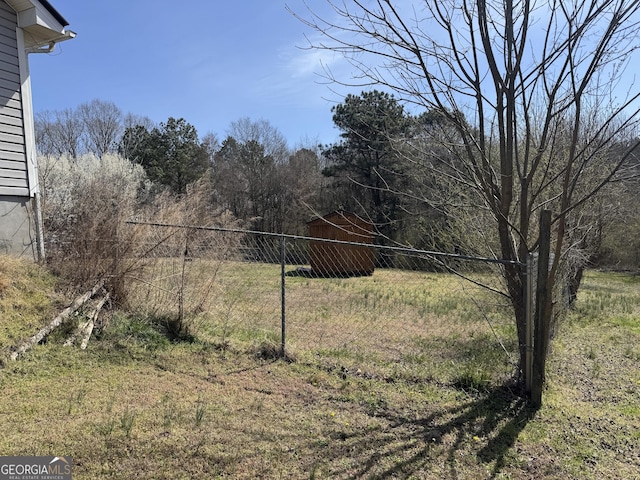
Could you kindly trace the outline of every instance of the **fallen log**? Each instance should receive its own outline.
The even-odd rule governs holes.
[[[102,297],[97,300],[94,299],[90,308],[90,313],[84,317],[85,321],[81,321],[62,345],[66,347],[73,346],[76,341],[81,335],[83,339],[87,338],[86,342],[82,341],[86,345],[81,349],[85,349],[88,341],[87,334],[87,330],[89,333],[89,337],[93,329],[96,321],[102,308],[111,295],[107,291]]]
[[[95,295],[104,285],[104,280],[100,280],[93,288],[93,289],[76,298],[72,304],[61,312],[51,323],[46,326],[24,343],[10,355],[11,360],[15,360],[40,342],[66,319]]]
[[[87,326],[89,322],[90,321],[88,321],[81,324],[79,324],[65,341],[62,346],[66,347],[73,346],[75,342],[78,337],[84,330]]]
[[[97,321],[100,311],[106,302],[109,298],[109,293],[107,292],[101,300],[97,303],[89,317],[89,320],[86,325],[83,332],[83,338],[80,347],[82,350],[86,349],[88,342],[90,338],[96,321]]]

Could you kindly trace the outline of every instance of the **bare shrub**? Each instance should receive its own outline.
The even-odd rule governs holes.
[[[104,279],[112,299],[118,306],[162,324],[173,339],[191,339],[193,320],[208,307],[221,260],[237,249],[241,237],[208,230],[208,226],[239,227],[230,213],[215,208],[212,203],[211,183],[206,176],[188,187],[186,194],[179,196],[166,192],[148,194],[154,190],[141,167],[119,156],[106,155],[101,159],[88,155],[73,160],[63,157],[47,157],[42,159],[41,178],[44,194],[43,205],[48,264],[53,271],[65,279],[73,290],[89,289],[100,279]]]
[[[139,210],[135,220],[139,223],[128,226],[137,231],[138,244],[133,255],[146,263],[144,271],[128,275],[127,286],[130,300],[139,313],[152,318],[161,319],[173,338],[180,339],[192,338],[193,323],[198,316],[207,310],[213,295],[218,272],[223,261],[236,254],[241,241],[241,235],[212,230],[207,227],[239,228],[238,221],[227,211],[216,208],[212,203],[211,185],[206,176],[188,187],[186,195],[176,197],[166,192],[158,196],[143,209]]]
[[[43,212],[47,250],[47,261],[52,270],[67,280],[73,288],[86,289],[102,277],[106,279],[107,287],[115,301],[121,303],[126,301],[123,278],[128,271],[139,266],[128,257],[137,240],[137,232],[133,230],[123,232],[122,225],[139,207],[138,194],[148,183],[142,168],[116,155],[105,155],[101,160],[92,155],[86,155],[72,161],[67,157],[47,157],[41,160],[41,184],[43,188]]]

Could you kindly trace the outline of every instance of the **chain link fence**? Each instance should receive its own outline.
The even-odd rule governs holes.
[[[151,317],[178,319],[180,324],[199,339],[222,349],[249,349],[265,355],[280,355],[382,378],[411,377],[419,378],[432,377],[449,382],[466,375],[474,379],[512,374],[517,358],[517,339],[508,300],[501,294],[500,265],[489,260],[468,266],[469,257],[453,255],[444,260],[431,252],[325,239],[270,234],[241,230],[138,223],[130,222],[127,229],[144,229],[144,234],[129,235],[139,239],[135,251],[128,253],[145,266],[127,276],[126,285],[130,304]],[[467,266],[465,275],[450,273],[462,264]]]

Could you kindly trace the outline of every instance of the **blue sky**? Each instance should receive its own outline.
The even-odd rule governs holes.
[[[233,1],[187,0],[180,2],[165,0],[51,0],[52,5],[70,22],[67,28],[77,33],[77,38],[58,45],[53,53],[30,55],[34,111],[61,110],[95,99],[113,102],[126,112],[147,116],[156,122],[166,121],[168,117],[184,118],[196,127],[200,136],[212,131],[222,141],[231,122],[247,116],[253,120],[266,119],[284,135],[292,147],[302,144],[336,142],[339,133],[333,126],[331,109],[347,92],[343,90],[338,94],[321,79],[323,61],[338,69],[340,61],[328,54],[298,48],[306,45],[305,34],[314,35],[285,9],[285,4],[304,12],[303,0],[237,0]],[[325,3],[316,1],[313,8]]]

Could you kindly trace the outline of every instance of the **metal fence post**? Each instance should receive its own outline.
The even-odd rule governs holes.
[[[286,294],[285,282],[286,274],[285,276],[286,253],[286,239],[284,235],[281,238],[280,253],[281,275],[281,355],[284,359],[286,355],[286,304],[285,300]]]

